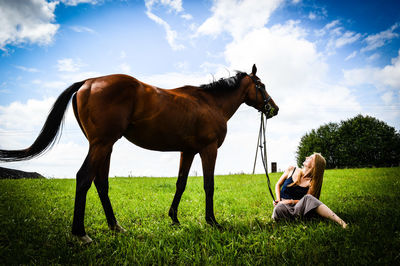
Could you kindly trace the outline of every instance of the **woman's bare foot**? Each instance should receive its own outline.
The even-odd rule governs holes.
[[[342,227],[344,229],[348,229],[348,224],[342,220],[340,220],[339,223]]]

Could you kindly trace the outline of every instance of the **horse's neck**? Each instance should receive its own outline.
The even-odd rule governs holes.
[[[227,121],[231,118],[238,109],[243,102],[244,102],[245,96],[245,91],[241,88],[237,88],[239,89],[233,90],[222,91],[210,93],[209,94],[213,99],[215,106],[219,109],[226,120]]]

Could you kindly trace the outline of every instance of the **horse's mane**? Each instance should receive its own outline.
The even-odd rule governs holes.
[[[236,75],[228,78],[222,78],[216,81],[210,82],[212,83],[200,85],[200,88],[210,91],[225,90],[233,90],[237,89],[240,85],[241,80],[246,76],[247,76],[247,73],[243,72],[237,71]]]

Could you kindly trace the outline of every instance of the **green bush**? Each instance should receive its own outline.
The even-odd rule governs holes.
[[[355,117],[338,123],[329,123],[321,126],[317,129],[305,134],[301,139],[300,143],[297,150],[297,161],[298,165],[302,164],[306,157],[314,152],[320,152],[325,158],[327,162],[327,168],[377,167],[392,166],[398,166],[400,161],[400,133],[396,131],[394,127],[389,126],[384,122],[373,117],[359,115]]]

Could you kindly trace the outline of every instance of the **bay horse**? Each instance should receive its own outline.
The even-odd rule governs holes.
[[[186,186],[189,171],[195,155],[200,154],[202,164],[206,206],[205,217],[207,223],[214,226],[220,226],[215,218],[213,205],[214,183],[214,171],[218,148],[223,144],[227,131],[227,122],[241,105],[245,103],[266,114],[267,119],[277,115],[279,108],[265,90],[265,86],[256,75],[257,69],[253,64],[251,75],[239,72],[234,76],[197,87],[187,86],[167,90],[146,84],[130,76],[119,74],[92,78],[75,83],[60,94],[52,108],[38,137],[30,147],[22,150],[0,150],[0,161],[13,161],[26,160],[38,156],[52,147],[61,131],[65,111],[71,99],[75,116],[81,129],[90,144],[88,154],[76,176],[76,188],[72,232],[84,244],[92,241],[86,233],[84,226],[84,216],[87,193],[93,181],[98,192],[105,214],[110,229],[118,232],[125,231],[116,220],[108,194],[109,187],[108,178],[111,154],[114,143],[122,137],[142,148],[159,151],[180,151],[180,163],[175,195],[168,213],[174,224],[179,224],[177,213],[180,200]]]

